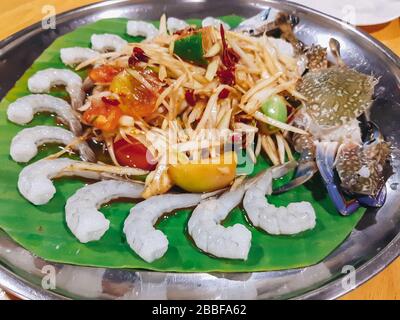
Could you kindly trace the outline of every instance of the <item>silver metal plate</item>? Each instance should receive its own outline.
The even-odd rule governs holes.
[[[52,291],[44,290],[41,285],[43,277],[42,267],[50,264],[32,255],[16,244],[0,231],[0,286],[22,298],[29,299],[105,298],[116,299],[272,299],[296,298],[301,299],[333,299],[345,293],[367,280],[380,271],[400,254],[400,205],[399,152],[395,151],[393,157],[393,174],[388,181],[388,197],[384,207],[379,210],[369,210],[345,242],[321,263],[307,268],[275,272],[241,273],[186,274],[91,268],[63,265],[54,265],[57,271],[56,289]],[[387,48],[363,32],[335,19],[299,5],[277,1],[207,0],[188,0],[154,1],[144,0],[140,1],[108,1],[74,10],[57,16],[57,30],[42,30],[40,23],[30,27],[1,42],[0,47],[0,98],[4,96],[17,80],[39,55],[46,48],[58,37],[82,25],[106,18],[121,17],[144,20],[158,19],[162,13],[184,19],[235,14],[247,17],[254,15],[268,5],[285,11],[295,13],[301,18],[296,30],[298,37],[307,44],[318,43],[327,48],[329,38],[333,36],[340,41],[344,60],[351,66],[365,73],[371,73],[381,78],[376,93],[376,99],[371,110],[371,117],[381,128],[396,149],[400,142],[400,59]],[[345,266],[353,266],[356,270],[354,287],[348,279]]]

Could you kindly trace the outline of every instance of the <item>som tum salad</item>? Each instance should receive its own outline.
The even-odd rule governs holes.
[[[241,23],[235,30],[222,21],[211,17],[204,19],[201,28],[163,14],[158,30],[153,24],[142,21],[128,21],[127,34],[145,38],[141,43],[130,43],[114,34],[93,34],[90,48],[73,47],[61,49],[60,56],[65,65],[72,68],[42,70],[32,76],[28,83],[31,94],[12,103],[8,109],[8,120],[21,125],[30,122],[36,112],[52,112],[69,128],[40,126],[22,130],[12,141],[10,152],[12,159],[18,162],[28,162],[38,153],[38,146],[44,143],[58,143],[66,145],[62,151],[27,166],[19,173],[18,190],[28,201],[38,206],[48,203],[56,191],[51,179],[63,176],[79,176],[100,181],[83,187],[67,200],[65,210],[67,226],[81,243],[99,240],[108,230],[110,223],[99,210],[100,206],[118,198],[142,199],[132,209],[124,224],[123,232],[131,249],[148,263],[162,258],[168,248],[168,238],[154,226],[164,214],[183,208],[195,207],[188,223],[187,231],[199,249],[215,257],[246,260],[251,246],[251,232],[242,223],[226,228],[221,223],[237,205],[242,205],[250,223],[270,235],[292,235],[314,228],[316,224],[316,213],[311,203],[299,200],[284,207],[276,207],[268,202],[268,195],[282,193],[304,183],[319,172],[339,213],[348,216],[360,206],[382,206],[386,193],[383,171],[390,150],[376,125],[371,122],[360,123],[360,118],[370,107],[377,78],[352,70],[341,60],[339,43],[333,38],[329,43],[335,62],[328,62],[327,49],[317,45],[308,46],[297,39],[293,31],[299,20],[296,16],[269,9]],[[250,178],[251,171],[238,171],[241,160],[255,165],[261,157],[273,166]],[[70,98],[69,102],[47,94],[53,86],[64,86]],[[271,182],[294,170],[294,177],[290,182],[274,190]],[[70,151],[80,155],[81,161],[62,156]],[[87,70],[88,76],[83,82],[77,70]]]

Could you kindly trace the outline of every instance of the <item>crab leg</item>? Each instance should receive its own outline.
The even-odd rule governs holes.
[[[316,162],[320,173],[326,186],[329,195],[332,201],[337,209],[341,214],[345,216],[349,215],[353,213],[358,209],[360,205],[359,201],[355,199],[350,201],[346,201],[344,197],[339,188],[335,182],[334,171],[334,161],[338,144],[337,142],[321,142],[316,144]]]
[[[385,202],[387,194],[387,191],[386,186],[383,186],[381,190],[379,192],[376,197],[365,195],[357,197],[358,200],[360,204],[364,206],[373,207],[377,208],[382,207]]]
[[[295,150],[300,153],[300,157],[298,161],[298,165],[295,172],[293,179],[287,184],[282,186],[277,189],[274,189],[273,194],[280,194],[286,192],[303,184],[310,180],[318,170],[317,166],[314,160],[315,158],[315,146],[314,139],[308,135],[304,135],[294,134],[292,138],[293,145]],[[299,127],[305,129],[301,123]]]

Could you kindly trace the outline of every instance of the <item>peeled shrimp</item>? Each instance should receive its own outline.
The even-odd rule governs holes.
[[[10,104],[7,111],[7,115],[9,120],[17,124],[23,125],[32,121],[35,113],[42,112],[48,112],[55,113],[64,123],[68,125],[72,132],[76,135],[80,135],[82,131],[82,127],[81,123],[73,111],[70,105],[65,100],[48,95],[30,95],[21,98]]]
[[[186,21],[182,20],[172,17],[171,17],[167,19],[167,28],[170,34],[173,34],[178,31],[186,28],[190,26],[189,25]]]
[[[61,59],[64,64],[72,67],[81,63],[88,60],[98,57],[100,53],[94,50],[88,48],[76,47],[73,47],[69,48],[64,48],[60,50],[60,53]]]
[[[20,192],[27,200],[36,205],[43,205],[49,202],[53,197],[56,192],[56,190],[51,180],[61,174],[65,176],[70,175],[76,175],[93,179],[100,179],[102,174],[98,173],[85,171],[77,172],[64,172],[63,170],[74,164],[80,162],[69,159],[61,158],[60,159],[50,160],[41,160],[25,167],[20,173],[18,183],[18,188]]]
[[[202,199],[202,195],[198,194],[167,194],[165,195],[155,196],[140,203],[131,209],[130,214],[126,220],[124,226],[124,232],[126,235],[127,241],[130,246],[141,258],[150,263],[164,255],[168,248],[168,239],[161,231],[154,228],[154,225],[160,217],[164,214],[178,209],[191,207],[197,205]]]
[[[103,178],[107,178],[126,175],[131,176],[137,175],[140,176],[146,173],[146,171],[134,168],[116,167],[73,160],[65,158],[58,158],[60,159],[50,160],[44,159],[27,166],[20,172],[18,183],[18,187],[21,194],[29,201],[36,205],[43,205],[50,201],[56,192],[56,190],[51,179],[66,176],[77,176],[86,178],[99,180]]]
[[[51,88],[55,86],[62,85],[66,87],[66,90],[70,96],[72,106],[75,110],[81,107],[85,97],[85,93],[82,89],[82,80],[79,75],[70,70],[66,69],[58,69],[50,68],[38,72],[34,75],[28,80],[28,84],[29,90],[33,93],[46,93],[50,92]]]
[[[265,195],[272,193],[272,180],[275,176],[273,170],[267,170],[259,179],[248,188],[244,197],[243,206],[247,214],[249,219],[254,226],[259,227],[268,233],[273,235],[294,234],[310,229],[314,229],[316,222],[316,217],[315,212],[312,206],[309,202],[302,201],[302,202],[291,203],[286,207],[276,207],[268,202]]]
[[[129,21],[127,25],[127,33],[132,36],[138,36],[145,37],[147,41],[148,40],[152,39],[158,35],[159,34],[159,30],[152,24],[147,22],[141,21]]]
[[[109,228],[110,223],[98,209],[104,204],[112,200],[120,198],[140,198],[144,188],[143,184],[113,180],[102,181],[86,186],[79,190],[71,197],[67,201],[65,209],[66,215],[66,222],[72,233],[78,238],[80,242],[85,243],[92,241],[99,240]]]
[[[95,155],[86,142],[77,140],[79,139],[71,132],[63,128],[52,126],[36,126],[36,127],[24,129],[15,136],[11,142],[10,153],[13,160],[17,162],[27,162],[37,155],[39,146],[45,143],[60,143],[66,145],[72,145],[72,148],[80,152],[82,160],[91,162],[95,161]]]
[[[95,34],[91,36],[92,49],[94,50],[103,53],[109,51],[114,51],[118,52],[123,50],[128,44],[128,42],[117,35],[111,34]]]
[[[195,243],[197,247],[203,251],[218,257],[233,259],[240,259],[247,260],[251,244],[251,233],[247,228],[240,224],[236,224],[230,227],[225,227],[220,224],[235,207],[240,204],[246,188],[242,186],[234,191],[229,191],[225,193],[218,198],[212,198],[207,200],[203,200],[196,208],[193,212],[188,224],[188,231]]]
[[[219,30],[221,24],[225,29],[226,30],[230,30],[230,26],[226,23],[219,19],[218,19],[211,17],[206,17],[202,22],[202,27],[206,27],[211,26],[216,28]]]

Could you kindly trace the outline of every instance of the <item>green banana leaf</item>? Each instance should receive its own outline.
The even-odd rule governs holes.
[[[115,33],[133,43],[142,39],[128,36],[125,32],[127,20],[123,19],[106,19],[77,29],[73,32],[57,39],[38,59],[17,83],[0,104],[0,227],[17,242],[31,252],[49,261],[88,266],[116,268],[130,268],[182,272],[244,272],[278,270],[308,266],[320,262],[345,240],[361,218],[365,210],[361,209],[349,217],[343,217],[338,214],[329,199],[319,177],[315,177],[311,182],[283,195],[269,197],[269,201],[276,205],[285,205],[295,201],[308,201],[312,203],[317,213],[317,223],[314,229],[292,236],[271,236],[253,227],[247,222],[244,211],[237,207],[223,224],[227,226],[242,222],[252,233],[252,245],[247,261],[214,258],[199,251],[188,237],[186,227],[192,210],[182,210],[161,220],[157,227],[165,233],[169,240],[169,248],[164,257],[150,264],[145,262],[130,249],[125,240],[122,230],[123,223],[134,203],[113,203],[100,209],[111,222],[110,229],[100,241],[82,244],[73,236],[67,227],[64,216],[64,206],[66,201],[75,191],[84,186],[85,182],[74,178],[64,178],[56,181],[57,195],[45,206],[35,206],[31,204],[20,195],[17,189],[18,175],[23,166],[12,161],[9,155],[10,140],[23,128],[7,121],[6,111],[9,104],[19,98],[29,94],[27,87],[27,79],[36,72],[50,67],[57,68],[66,68],[60,60],[59,53],[60,48],[76,46],[90,47],[90,35],[97,33]],[[37,116],[29,126],[46,124],[55,126],[55,118],[42,114]],[[32,162],[58,150],[57,146],[45,146]],[[222,18],[234,27],[242,20],[237,15]],[[261,157],[254,170],[255,174],[269,165]],[[63,91],[55,91],[51,94],[62,97],[67,97]],[[190,23],[200,24],[200,20],[189,20]]]

